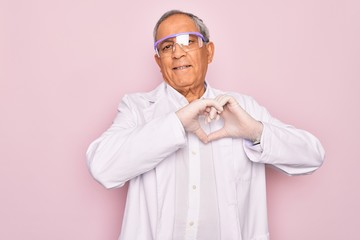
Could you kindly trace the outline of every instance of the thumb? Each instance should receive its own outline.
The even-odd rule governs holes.
[[[222,128],[218,130],[213,132],[208,135],[208,140],[209,142],[212,141],[227,137],[229,136],[229,135],[225,128]]]
[[[208,136],[207,135],[201,127],[199,128],[198,129],[194,131],[194,134],[205,144],[209,142],[208,140]]]

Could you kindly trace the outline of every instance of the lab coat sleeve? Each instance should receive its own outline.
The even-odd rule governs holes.
[[[296,128],[290,125],[285,124],[278,120],[272,117],[264,107],[258,105],[250,96],[246,101],[243,101],[245,110],[249,112],[254,118],[262,122],[264,127],[260,143],[261,144],[253,146],[251,142],[244,140],[244,150],[251,161],[258,163],[262,163],[271,165],[280,170],[290,175],[295,175],[311,173],[320,167],[323,163],[325,152],[319,140],[315,136],[304,130]]]
[[[174,112],[165,115],[154,119],[148,122],[141,120],[141,110],[130,100],[128,96],[125,96],[119,106],[117,115],[111,127],[97,139],[91,143],[87,151],[88,166],[93,177],[106,188],[112,188],[124,186],[125,182],[154,168],[163,160],[168,156],[184,145],[186,141],[184,129],[180,121]]]

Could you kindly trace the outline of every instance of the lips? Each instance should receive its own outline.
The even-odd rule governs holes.
[[[173,70],[181,70],[186,69],[192,66],[190,65],[181,65],[183,66],[174,67]]]

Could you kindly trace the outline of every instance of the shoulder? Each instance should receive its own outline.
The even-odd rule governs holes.
[[[146,92],[140,92],[125,94],[123,98],[123,101],[130,103],[128,104],[133,104],[137,106],[146,106],[150,105],[155,102],[163,96],[164,89],[164,85],[165,84],[161,83],[154,89],[150,91]]]

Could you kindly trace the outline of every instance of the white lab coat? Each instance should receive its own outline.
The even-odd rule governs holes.
[[[186,145],[186,135],[181,123],[175,114],[177,109],[171,100],[175,90],[163,82],[154,90],[150,92],[133,94],[125,96],[119,106],[116,118],[110,128],[90,145],[87,153],[89,169],[94,178],[107,188],[121,187],[129,180],[129,185],[120,240],[168,240],[172,239],[175,205],[175,152]],[[252,116],[263,123],[264,127],[261,142],[262,151],[256,150],[243,139],[225,138],[212,142],[216,184],[218,196],[221,240],[269,240],[267,218],[265,170],[265,164],[270,164],[290,175],[309,173],[314,171],[323,163],[324,151],[318,140],[312,135],[307,132],[282,123],[270,116],[266,109],[260,106],[250,97],[234,93],[228,93],[236,98],[240,105]],[[223,93],[207,85],[211,98]],[[212,129],[218,129],[223,125],[222,121],[212,122]]]

